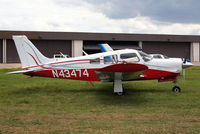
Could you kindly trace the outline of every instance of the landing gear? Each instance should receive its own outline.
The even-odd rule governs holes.
[[[114,94],[119,95],[120,96],[124,94],[122,84],[122,79],[121,81],[122,77],[122,73],[118,72],[116,72],[114,78],[115,76],[114,83]]]
[[[181,92],[181,88],[178,86],[177,85],[177,81],[174,81],[175,86],[172,88],[172,91],[175,92]]]
[[[173,92],[181,92],[181,88],[177,86],[174,86],[172,89]]]
[[[124,92],[114,92],[114,94],[120,96],[124,95]]]

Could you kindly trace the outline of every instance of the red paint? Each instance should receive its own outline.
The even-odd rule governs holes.
[[[33,59],[38,67],[39,66],[40,66],[34,57],[34,56],[27,52]]]
[[[50,65],[55,64],[65,63],[72,62],[84,61],[88,61],[92,59],[84,59],[82,60],[74,60],[68,61],[58,62],[50,63]],[[30,68],[39,67],[43,67],[43,65],[40,65],[36,63],[38,65],[36,66],[32,66],[24,68],[22,69],[25,70]],[[36,61],[34,57],[31,55],[32,58]]]
[[[148,68],[147,66],[141,64],[129,63],[121,63],[119,64],[114,64],[103,68],[98,70],[98,71],[113,72],[135,72],[145,70],[149,69]]]
[[[56,70],[49,68],[44,67],[44,65],[39,65],[34,56],[29,53],[28,53],[33,59],[37,65],[38,66],[26,67],[28,68],[23,68],[23,70],[26,69],[34,67],[41,67],[47,70],[43,70],[30,73],[29,75],[34,76],[51,77],[55,78],[70,79],[78,80],[93,81],[99,81],[95,74],[95,71],[114,72],[136,72],[146,70],[141,74],[145,77],[141,78],[140,79],[140,80],[157,79],[163,79],[163,81],[171,81],[171,79],[174,80],[174,78],[178,76],[179,73],[174,73],[165,71],[150,69],[149,70],[147,66],[141,64],[131,63],[123,63],[110,65],[106,67],[99,69],[80,69],[81,73],[81,75],[79,74],[80,72],[75,69],[60,69]],[[67,61],[52,63],[51,64],[65,63],[69,62],[86,61],[91,60],[89,59],[85,59],[81,60],[75,60]],[[83,75],[84,70],[87,70],[88,74],[89,75]],[[52,70],[56,71],[56,78],[53,74]],[[70,74],[70,77],[67,76],[66,72]],[[73,72],[74,71],[76,72]]]
[[[71,77],[66,77],[67,73],[62,70],[59,69],[57,70],[54,69],[54,71],[57,71],[57,73],[59,76],[58,77],[54,77],[52,71],[53,70],[42,70],[30,73],[29,75],[34,76],[49,77],[54,78],[69,79],[79,80],[90,81],[99,81],[95,74],[95,71],[98,69],[86,69],[89,75],[87,75],[89,76],[83,75],[83,73],[85,69],[80,69],[81,71],[81,75],[80,77],[79,71],[76,71],[76,76],[72,75],[71,75],[73,70],[75,70],[77,69],[67,69],[65,70],[69,70],[70,76]],[[61,71],[65,72],[64,73],[63,77],[62,75],[59,75]]]
[[[92,81],[89,81],[92,86],[94,87],[94,85]]]
[[[151,69],[149,69],[147,70],[141,74],[145,77],[141,79],[155,79],[166,78],[170,78],[175,77],[179,75],[179,73],[175,73],[166,71],[157,70]]]

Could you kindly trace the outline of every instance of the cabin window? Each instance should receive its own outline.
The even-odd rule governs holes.
[[[90,64],[100,64],[100,58],[94,58],[96,59],[91,59],[90,62]]]
[[[139,59],[136,53],[128,53],[124,54],[121,54],[120,57],[122,60],[128,60],[136,62],[140,61],[139,60]]]
[[[151,60],[152,60],[152,56],[149,55],[143,52],[139,51],[139,53],[142,58],[145,62],[147,62]]]
[[[161,59],[163,58],[159,55],[153,55],[153,58],[160,59]]]
[[[165,59],[169,59],[169,57],[165,55],[163,55]]]
[[[104,59],[104,64],[113,64],[118,62],[117,55],[111,55],[109,56],[105,56]]]

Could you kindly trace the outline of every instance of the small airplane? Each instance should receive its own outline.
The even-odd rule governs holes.
[[[180,58],[172,59],[155,59],[151,56],[141,51],[133,49],[128,49],[118,50],[114,51],[109,45],[105,45],[100,49],[104,49],[104,52],[95,54],[88,55],[86,52],[84,56],[69,58],[57,58],[57,59],[45,57],[33,44],[25,35],[14,35],[13,37],[20,59],[22,66],[22,71],[9,72],[9,74],[16,74],[20,73],[31,76],[36,76],[57,78],[66,79],[80,80],[89,81],[93,85],[93,81],[109,82],[113,82],[114,88],[114,93],[118,95],[123,95],[124,93],[122,85],[122,81],[148,80],[152,80],[156,79],[160,82],[172,81],[175,85],[172,90],[175,92],[180,92],[181,90],[179,86],[177,86],[177,76],[181,73],[182,69],[186,67],[186,63]]]

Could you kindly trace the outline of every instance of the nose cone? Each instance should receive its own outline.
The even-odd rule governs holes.
[[[185,62],[185,64],[183,61],[183,66],[182,64],[183,69],[193,66],[193,64],[189,62]]]

